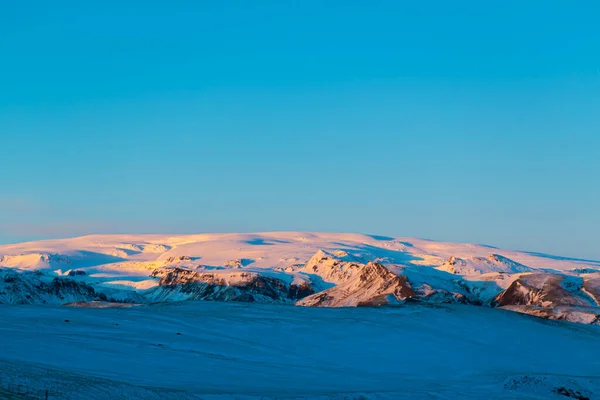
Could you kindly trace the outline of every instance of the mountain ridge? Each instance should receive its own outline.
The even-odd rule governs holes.
[[[406,302],[455,303],[504,308],[546,318],[598,324],[600,309],[598,305],[600,262],[501,249],[491,246],[350,233],[284,232],[172,235],[149,234],[139,235],[96,235],[13,244],[0,246],[0,303],[49,303],[97,301],[101,300],[138,303],[191,300],[266,302],[326,307],[399,305]],[[54,298],[47,292],[52,285],[61,287]]]

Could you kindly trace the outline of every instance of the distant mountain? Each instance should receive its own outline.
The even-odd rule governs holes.
[[[417,239],[334,233],[277,232],[249,234],[149,235],[101,235],[0,246],[0,303],[17,304],[57,304],[90,302],[145,303],[194,300],[272,303],[323,307],[392,306],[407,303],[460,303],[474,306],[497,307],[545,318],[600,325],[600,262],[579,260],[539,254],[497,249],[482,245],[447,243]]]

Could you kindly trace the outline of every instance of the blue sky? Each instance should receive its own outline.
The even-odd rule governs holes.
[[[596,1],[510,1],[500,2],[462,1],[168,1],[41,2],[27,0],[0,4],[0,243],[93,233],[299,230],[346,231],[483,243],[512,248],[600,259],[600,27],[600,4]]]

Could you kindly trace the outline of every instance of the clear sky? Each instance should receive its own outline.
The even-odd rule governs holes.
[[[232,1],[21,1],[0,2],[0,243],[94,233],[172,233],[291,230],[344,231],[482,243],[504,247],[600,259],[600,4],[597,0],[420,1],[380,0],[358,1]]]

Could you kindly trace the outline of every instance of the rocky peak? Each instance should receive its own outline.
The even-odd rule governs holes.
[[[532,270],[531,268],[498,254],[491,254],[486,257],[473,257],[464,259],[458,257],[452,256],[443,264],[437,269],[459,275],[479,275],[492,272],[499,273],[517,273],[528,272]]]
[[[159,301],[167,301],[175,299],[189,299],[204,300],[279,303],[289,303],[314,293],[313,289],[307,281],[295,282],[289,284],[284,280],[254,272],[240,271],[223,271],[207,272],[197,271],[185,268],[174,267],[172,268],[161,268],[154,271],[151,276],[160,277],[158,288],[154,288],[150,296]]]
[[[553,307],[561,305],[580,306],[589,306],[590,304],[563,287],[564,278],[562,276],[544,273],[537,273],[523,275],[517,279],[504,291],[497,296],[495,300],[498,306],[519,305],[532,305],[544,307]]]
[[[304,266],[301,271],[307,274],[312,274],[317,275],[327,282],[337,283],[342,282],[352,277],[362,268],[363,264],[350,261],[344,261],[331,254],[326,253],[322,250],[318,250]]]
[[[355,271],[352,276],[336,286],[325,291],[306,297],[295,304],[305,306],[332,307],[376,305],[388,304],[403,301],[416,295],[405,277],[394,274],[381,264],[373,262],[365,264],[355,264]]]

